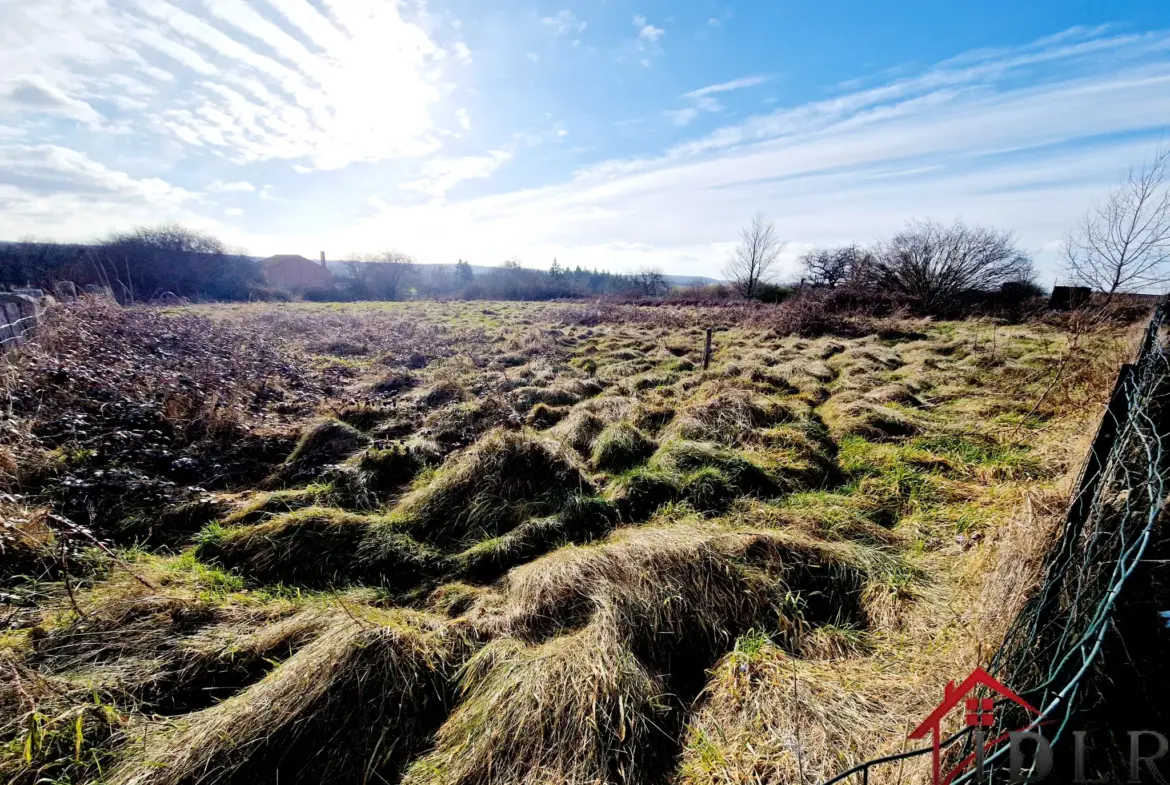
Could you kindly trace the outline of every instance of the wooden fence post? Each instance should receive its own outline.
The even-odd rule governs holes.
[[[712,350],[712,330],[711,326],[706,328],[705,346],[703,360],[703,370],[706,371],[708,369]]]

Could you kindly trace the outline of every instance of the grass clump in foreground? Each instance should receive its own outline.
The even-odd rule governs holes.
[[[684,720],[686,703],[700,690],[703,671],[736,635],[756,624],[783,630],[795,641],[834,605],[833,615],[848,614],[850,599],[858,596],[861,573],[844,552],[819,553],[817,547],[768,533],[682,526],[621,531],[595,546],[562,549],[511,572],[505,580],[500,621],[511,634],[486,645],[469,663],[462,681],[463,701],[438,732],[435,750],[413,765],[403,781],[417,785],[560,782],[655,782],[670,769]],[[827,591],[829,603],[813,597]]]
[[[905,735],[905,730],[884,707],[879,694],[892,685],[872,674],[844,672],[821,663],[794,657],[762,635],[754,634],[741,637],[733,650],[714,667],[705,702],[687,728],[676,781],[685,784],[750,781],[777,782],[821,781],[837,774],[866,759],[864,751],[872,749],[874,733],[895,739]],[[799,758],[791,747],[796,739],[802,748]]]
[[[674,745],[670,734],[680,718],[677,703],[661,680],[643,666],[622,642],[599,627],[590,627],[532,647],[510,638],[490,643],[471,660],[461,680],[462,704],[436,734],[436,749],[412,765],[403,779],[404,785],[451,785],[461,783],[634,782],[651,782],[666,770]]]
[[[445,463],[426,484],[405,497],[392,513],[395,525],[420,540],[447,550],[470,546],[481,539],[500,536],[528,518],[555,514],[573,497],[580,494],[593,495],[596,490],[572,456],[553,442],[524,431],[495,430],[466,451]]]
[[[144,746],[134,750],[107,775],[111,785],[182,785],[207,781],[209,773],[218,782],[289,782],[293,783],[391,781],[407,759],[425,745],[453,699],[453,676],[474,648],[467,630],[455,624],[410,611],[398,610],[340,621],[259,683],[222,703],[184,717],[182,722],[151,729]]]
[[[239,527],[211,527],[205,532],[196,552],[200,559],[222,565],[259,584],[290,583],[314,587],[342,585],[364,581],[406,587],[441,570],[441,556],[405,534],[388,530],[382,519],[345,512],[334,508],[313,507],[277,517],[256,525]]]
[[[599,434],[592,447],[591,463],[595,469],[610,472],[619,472],[633,467],[645,461],[656,450],[656,445],[633,425],[627,422],[620,422],[609,426]]]
[[[328,418],[310,426],[303,434],[290,455],[266,482],[271,488],[310,478],[327,465],[343,460],[356,452],[368,442],[368,438],[355,428],[339,420]]]

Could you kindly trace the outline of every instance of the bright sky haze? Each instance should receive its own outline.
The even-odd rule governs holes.
[[[1060,238],[1116,181],[1123,167],[1149,156],[1170,127],[1170,1],[982,2],[752,2],[395,0],[0,0],[0,239],[39,238],[86,241],[136,225],[173,220],[211,233],[256,255],[402,250],[424,262],[496,264],[512,256],[535,268],[559,262],[624,272],[653,264],[672,274],[718,276],[739,228],[763,210],[789,242],[782,278],[794,274],[794,256],[813,245],[881,240],[911,218],[953,219],[1011,229],[1037,258],[1042,284],[1056,279]]]

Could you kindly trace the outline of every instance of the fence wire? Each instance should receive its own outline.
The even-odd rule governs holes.
[[[40,325],[40,314],[24,317],[10,323],[0,322],[0,331],[13,333],[6,337],[0,336],[0,352],[11,348],[21,346],[32,332]]]
[[[999,740],[985,748],[980,769],[971,761],[952,783],[1008,782],[1008,732],[1019,729],[1040,731],[1055,751],[1068,734],[1069,724],[1103,662],[1103,649],[1119,599],[1149,547],[1161,510],[1170,473],[1170,428],[1167,421],[1170,369],[1161,334],[1170,306],[1164,299],[1149,322],[1135,362],[1121,368],[1110,401],[1080,475],[1059,538],[1044,562],[1041,585],[1017,616],[987,670],[1040,712],[1032,717],[1010,701],[996,700],[996,725],[986,729],[984,738]],[[874,769],[904,758],[931,754],[929,747],[860,764],[825,783],[859,782],[867,784]],[[972,728],[965,728],[942,742],[951,766],[975,757]]]

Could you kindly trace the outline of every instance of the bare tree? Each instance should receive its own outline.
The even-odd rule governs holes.
[[[1139,169],[1130,168],[1120,184],[1102,205],[1086,213],[1075,231],[1066,236],[1063,251],[1067,270],[1073,281],[1109,295],[1160,286],[1170,280],[1170,189],[1168,178],[1170,163],[1170,147],[1158,147],[1152,161],[1143,163]]]
[[[646,267],[641,268],[632,275],[633,282],[641,294],[652,298],[669,292],[670,286],[661,270],[656,267]]]
[[[349,273],[354,282],[354,293],[359,297],[372,299],[395,300],[399,299],[401,291],[415,273],[415,260],[407,254],[397,251],[390,250],[376,253],[356,255],[357,261],[348,262]]]
[[[804,267],[810,285],[834,288],[839,285],[863,277],[873,260],[872,252],[855,244],[836,248],[818,248],[805,253],[800,260]]]
[[[99,277],[104,285],[122,285],[144,297],[152,297],[166,290],[182,296],[200,295],[217,299],[240,297],[258,276],[256,265],[241,254],[234,254],[218,239],[205,233],[171,223],[112,234],[93,249],[93,258],[100,267]]]
[[[880,249],[873,263],[871,279],[874,283],[916,299],[926,309],[935,309],[952,304],[959,295],[973,291],[990,292],[1005,283],[1032,280],[1031,258],[1017,246],[1013,233],[980,227],[969,227],[958,221],[948,227],[932,221],[913,221]]]
[[[766,282],[770,273],[785,245],[777,236],[774,224],[768,221],[761,212],[755,216],[750,225],[740,231],[740,242],[724,269],[724,275],[731,281],[738,292],[747,299],[756,298],[761,283]]]

